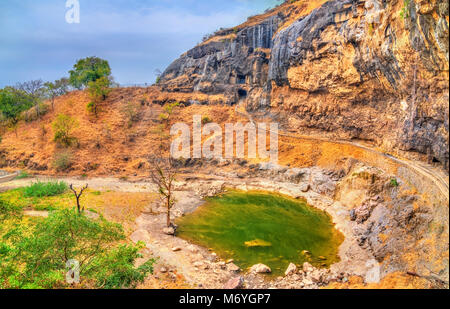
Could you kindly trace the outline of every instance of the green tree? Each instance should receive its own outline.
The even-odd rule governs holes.
[[[28,234],[23,230],[16,230],[5,234],[2,238],[0,245],[0,288],[63,288],[69,286],[65,280],[66,264],[69,260],[79,261],[80,287],[113,288],[133,288],[138,283],[143,281],[148,274],[153,272],[153,265],[156,260],[151,259],[139,267],[134,267],[135,259],[142,257],[139,253],[144,244],[132,245],[117,244],[126,238],[121,225],[109,222],[103,218],[93,219],[78,213],[74,210],[67,209],[53,212],[47,218],[43,219],[34,226],[28,227]]]
[[[21,113],[29,109],[33,106],[33,98],[24,91],[10,87],[6,87],[0,90],[0,111],[5,119],[11,122],[14,127],[18,122],[20,118]]]
[[[52,123],[52,127],[54,132],[54,141],[62,145],[66,146],[70,146],[77,139],[72,136],[73,131],[78,125],[78,121],[74,118],[68,115],[63,114],[59,114],[56,118]]]
[[[98,105],[107,98],[107,97],[111,90],[110,88],[111,82],[107,77],[102,77],[94,81],[89,82],[88,87],[88,91],[91,98],[91,102],[87,104],[88,111],[92,112],[97,116],[98,109]]]
[[[70,75],[70,83],[73,87],[77,89],[81,89],[88,86],[89,82],[94,82],[99,79],[103,77],[111,79],[111,69],[109,65],[108,61],[101,59],[97,57],[86,57],[88,58],[81,59],[75,64],[73,70],[69,71]]]

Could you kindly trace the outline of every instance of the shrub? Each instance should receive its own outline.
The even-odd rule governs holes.
[[[98,109],[98,105],[103,101],[104,101],[110,92],[111,81],[106,77],[102,77],[94,81],[88,82],[88,91],[90,95],[92,101],[88,103],[87,108],[88,111],[95,114],[97,116]]]
[[[139,109],[138,105],[132,102],[127,102],[123,109],[122,108],[122,112],[127,120],[128,129],[129,127],[130,129],[135,121],[136,123],[139,119]]]
[[[21,114],[32,107],[34,103],[33,98],[24,91],[20,90],[11,87],[7,87],[0,90],[0,110],[2,117],[9,122],[13,126],[19,122]]]
[[[404,0],[404,4],[402,9],[400,13],[400,15],[402,19],[406,19],[410,17],[410,13],[409,11],[411,0]]]
[[[392,178],[390,181],[390,185],[393,187],[398,187],[399,185],[399,184],[396,178]]]
[[[132,288],[145,279],[148,274],[153,272],[154,259],[149,260],[139,267],[134,266],[135,260],[142,257],[139,252],[145,244],[129,245],[117,244],[126,239],[122,226],[118,224],[109,222],[102,217],[95,219],[90,218],[73,210],[64,209],[51,212],[48,218],[45,218],[34,226],[30,226],[30,230],[25,233],[21,230],[15,232],[14,239],[4,237],[4,242],[0,244],[0,288],[12,289],[41,288],[47,289],[62,288],[70,286],[64,278],[67,272],[66,263],[70,260],[80,261],[80,286],[90,288]]]
[[[27,197],[46,197],[59,195],[67,191],[68,189],[68,185],[64,182],[41,182],[39,181],[29,186],[24,188],[24,196]]]
[[[204,116],[202,119],[202,124],[204,125],[212,122],[212,121],[208,116]]]
[[[69,151],[65,151],[65,152],[56,153],[53,159],[53,166],[56,170],[60,171],[64,171],[68,169],[72,164],[72,155]]]
[[[159,115],[159,117],[160,121],[164,123],[164,122],[168,124],[170,121],[170,119],[174,112],[174,109],[179,106],[180,106],[180,103],[178,102],[172,102],[174,103],[169,103],[165,105],[163,109],[165,111]]]
[[[54,141],[64,146],[71,146],[77,139],[72,136],[73,131],[78,125],[78,121],[74,118],[68,115],[63,114],[59,114],[53,122],[52,127],[54,131]]]

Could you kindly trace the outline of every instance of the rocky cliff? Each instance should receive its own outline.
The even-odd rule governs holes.
[[[220,31],[173,62],[162,75],[160,85],[163,91],[190,93],[222,94],[224,104],[244,103],[249,111],[264,110],[280,117],[288,129],[306,133],[311,131],[332,134],[337,138],[356,139],[370,141],[390,152],[414,153],[421,158],[448,168],[449,156],[449,121],[449,93],[448,0],[399,0],[387,1],[377,0],[357,1],[353,0],[311,1],[287,1],[262,15],[249,18],[247,22],[234,28]]]

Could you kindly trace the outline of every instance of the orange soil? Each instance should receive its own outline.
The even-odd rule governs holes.
[[[42,174],[60,175],[115,176],[148,176],[147,156],[159,152],[160,138],[158,131],[160,127],[159,114],[163,111],[161,106],[149,103],[156,100],[163,101],[186,101],[194,99],[210,100],[214,102],[215,98],[203,94],[163,93],[154,88],[128,88],[126,89],[114,89],[106,101],[102,103],[97,117],[88,113],[86,109],[89,98],[86,92],[76,91],[56,99],[55,108],[38,120],[31,122],[21,122],[17,129],[17,138],[14,131],[9,131],[3,135],[3,139],[0,145],[0,165],[2,160],[10,160],[14,162],[5,167],[11,170],[26,169],[27,161],[48,166],[48,170],[38,172]],[[351,145],[333,143],[305,138],[301,139],[281,136],[279,140],[279,164],[295,167],[319,166],[332,169],[343,165],[343,159],[351,157],[370,163],[376,162],[378,166],[385,166],[388,171],[395,173],[396,165],[380,156]],[[193,115],[206,116],[223,127],[225,123],[248,122],[246,117],[236,112],[234,107],[219,105],[194,105],[187,107],[176,107],[170,123],[184,122],[192,126]],[[52,140],[54,135],[51,123],[58,114],[66,114],[76,118],[79,124],[72,134],[78,139],[79,145],[66,149],[59,146]],[[60,173],[53,167],[54,155],[70,150],[73,164],[70,171]],[[129,101],[138,107],[140,119],[128,127],[128,119],[124,110]]]

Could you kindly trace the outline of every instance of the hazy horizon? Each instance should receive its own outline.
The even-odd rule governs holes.
[[[39,78],[52,81],[67,75],[69,71],[78,59],[90,56],[96,56],[109,60],[115,80],[121,84],[154,83],[156,69],[163,71],[170,63],[202,40],[203,36],[222,27],[232,27],[244,22],[249,16],[261,13],[266,9],[274,6],[281,2],[276,0],[231,0],[227,1],[213,0],[109,0],[88,1],[80,0],[80,24],[70,24],[66,22],[66,0],[13,0],[0,2],[0,87]]]

